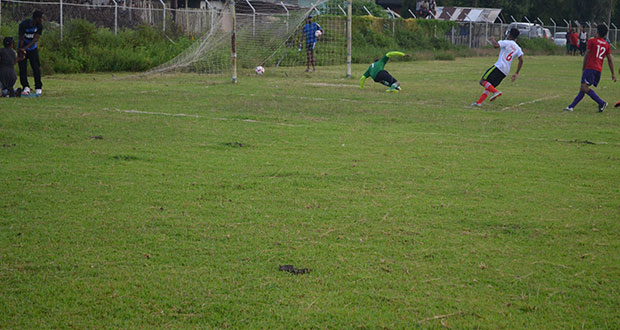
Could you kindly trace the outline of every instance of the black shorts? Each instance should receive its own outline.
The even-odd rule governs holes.
[[[378,72],[374,79],[375,82],[380,83],[386,86],[390,86],[393,84],[397,82],[397,80],[389,74],[386,70],[381,70],[383,71]]]
[[[495,87],[497,87],[502,81],[506,76],[505,74],[494,65],[486,71],[482,77],[482,81],[483,80],[488,82]]]
[[[314,50],[316,45],[316,42],[311,42],[313,43],[306,43],[306,52],[309,53],[313,53]]]

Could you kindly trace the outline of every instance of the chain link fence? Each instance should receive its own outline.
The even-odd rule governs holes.
[[[76,0],[52,2],[43,2],[16,0],[0,0],[0,23],[13,22],[19,22],[31,16],[35,8],[44,12],[46,21],[58,26],[62,38],[64,25],[67,21],[75,19],[82,19],[117,32],[121,28],[133,28],[141,24],[148,24],[159,27],[163,30],[172,29],[178,29],[188,34],[198,35],[208,32],[213,28],[214,18],[218,16],[222,9],[222,2],[208,1],[200,1],[200,8],[186,8],[174,9],[167,7],[165,0]],[[457,22],[455,27],[448,31],[444,36],[436,35],[445,38],[455,45],[460,45],[472,48],[479,48],[489,45],[487,39],[492,36],[497,39],[503,39],[507,28],[509,24],[495,23]],[[261,11],[272,11],[279,8],[281,14],[285,15],[292,6],[279,2],[275,2],[267,6],[265,2],[254,2],[247,0],[240,0],[247,12],[240,15],[255,24],[261,19]],[[563,20],[564,25],[540,25],[551,32],[551,37],[555,37],[556,33],[568,31],[569,21]],[[385,33],[393,32],[395,27],[404,20],[397,18],[385,20]],[[608,38],[613,43],[618,43],[618,27],[613,24],[610,28]],[[322,8],[318,9],[334,15],[345,14],[344,8],[337,6],[333,8]],[[580,27],[591,37],[595,36],[596,23],[589,23]],[[578,28],[577,23],[572,28]]]

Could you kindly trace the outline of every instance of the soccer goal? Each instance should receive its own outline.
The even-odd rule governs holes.
[[[299,67],[303,73],[308,58],[306,40],[302,31],[309,15],[313,15],[313,21],[320,25],[322,32],[313,46],[313,53],[317,67],[328,65],[341,65],[347,63],[347,55],[351,53],[348,34],[350,21],[347,11],[347,2],[340,0],[320,0],[309,7],[305,7],[258,1],[227,1],[221,7],[208,7],[212,24],[207,25],[201,38],[189,48],[172,60],[150,71],[150,74],[162,73],[174,71],[183,71],[203,73],[219,73],[232,72],[234,81],[236,77],[235,70],[241,75],[254,73],[254,69],[259,65],[265,67],[267,71],[275,71],[284,67]],[[351,73],[349,69],[343,75]]]

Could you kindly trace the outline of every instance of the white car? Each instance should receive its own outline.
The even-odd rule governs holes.
[[[555,45],[562,46],[566,46],[567,42],[566,35],[568,34],[565,32],[556,32],[554,36],[554,41]]]
[[[543,28],[539,25],[531,23],[518,22],[514,22],[509,24],[506,30],[506,37],[509,31],[513,28],[518,29],[520,33],[519,37],[526,38],[544,38],[544,33]]]

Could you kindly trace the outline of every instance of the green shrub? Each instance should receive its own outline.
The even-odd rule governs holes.
[[[65,26],[64,35],[63,37],[67,39],[70,43],[78,45],[84,47],[89,45],[97,31],[97,29],[94,24],[82,19],[74,19],[66,22]]]
[[[192,42],[185,36],[178,36],[175,44],[171,43],[158,29],[148,25],[141,25],[134,29],[121,29],[116,36],[113,31],[106,28],[97,28],[94,24],[84,20],[77,19],[66,22],[63,40],[61,42],[59,29],[51,24],[46,25],[46,32],[41,38],[40,47],[42,62],[42,70],[44,74],[61,73],[95,72],[118,71],[144,71],[166,62],[185,50]],[[12,28],[3,25],[3,30]]]
[[[551,40],[542,38],[518,38],[517,42],[520,46],[522,48],[529,51],[541,52],[544,54],[555,54],[558,48]],[[564,50],[563,46],[561,50]]]

